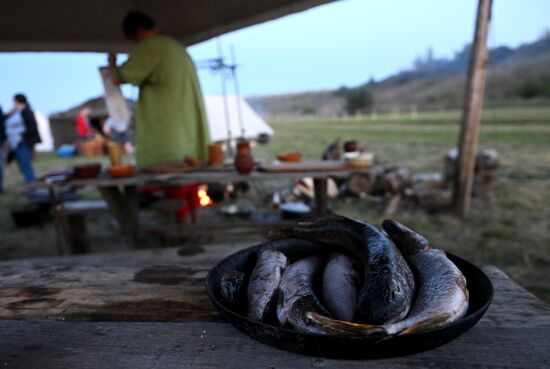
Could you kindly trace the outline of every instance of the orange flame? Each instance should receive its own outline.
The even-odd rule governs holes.
[[[208,195],[207,193],[208,187],[207,185],[202,185],[199,187],[198,194],[200,205],[203,207],[209,206],[214,204],[214,203]]]

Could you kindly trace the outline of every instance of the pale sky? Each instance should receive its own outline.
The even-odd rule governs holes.
[[[307,11],[227,34],[221,37],[225,56],[229,56],[229,45],[235,46],[238,64],[242,67],[238,70],[242,94],[246,96],[304,91],[358,85],[372,77],[380,79],[410,67],[417,56],[432,48],[436,57],[450,57],[472,39],[477,0],[402,0],[386,1],[364,0],[342,0]],[[35,109],[48,113],[62,110],[103,93],[97,67],[105,63],[106,55],[89,53],[0,53],[0,103],[5,109],[10,107],[13,93],[22,92],[27,94]],[[493,0],[493,19],[489,41],[489,47],[504,45],[513,47],[536,40],[546,29],[550,29],[550,0]],[[187,48],[195,61],[217,56],[216,41],[212,40]],[[219,76],[202,69],[199,74],[204,94],[219,94],[221,90]],[[127,97],[137,98],[137,88],[124,88]]]

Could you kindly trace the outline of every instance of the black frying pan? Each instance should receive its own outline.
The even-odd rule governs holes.
[[[434,348],[446,343],[462,334],[475,325],[488,309],[493,297],[493,289],[491,281],[480,269],[467,261],[451,254],[447,254],[465,276],[469,291],[469,308],[466,315],[460,319],[447,325],[401,336],[328,336],[300,333],[294,330],[250,320],[246,316],[246,305],[229,308],[222,303],[220,297],[220,280],[225,273],[232,271],[243,271],[249,276],[255,264],[257,252],[261,245],[257,245],[238,252],[226,258],[209,271],[206,281],[206,285],[209,296],[223,318],[241,331],[254,339],[266,344],[285,350],[308,355],[338,358],[377,358],[401,356],[419,352]],[[277,248],[288,256],[301,257],[308,253],[308,249],[295,250],[284,246]]]

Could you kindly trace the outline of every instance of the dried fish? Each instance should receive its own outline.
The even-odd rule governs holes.
[[[281,252],[267,249],[263,249],[258,254],[258,259],[251,275],[247,292],[248,297],[247,316],[251,319],[262,321],[269,315],[270,311],[274,308],[276,291],[279,285],[280,280],[287,263],[287,257]]]
[[[336,215],[330,215],[311,222],[301,222],[296,227],[273,231],[268,234],[269,239],[283,239],[289,237],[296,237],[331,245],[338,251],[343,251],[363,262],[364,276],[358,297],[358,301],[354,318],[357,322],[372,324],[381,324],[398,321],[404,318],[409,311],[415,291],[415,281],[409,266],[391,240],[373,226],[359,221]]]
[[[348,256],[340,253],[335,253],[330,256],[325,267],[323,274],[322,296],[324,305],[327,309],[338,320],[352,321],[357,302],[357,294],[359,282],[359,278],[351,260]]]
[[[243,296],[243,289],[245,277],[245,273],[238,271],[232,271],[226,273],[222,278],[220,282],[220,288],[222,301],[226,303],[231,306],[236,306],[240,301]]]
[[[437,327],[459,319],[467,312],[469,295],[466,285],[466,279],[457,267],[446,256],[442,250],[432,248],[427,240],[416,232],[393,220],[386,220],[383,224],[384,229],[392,239],[410,263],[418,279],[418,292],[409,316],[403,320],[392,324],[374,325],[357,324],[329,319],[321,315],[314,313],[308,315],[313,324],[317,324],[328,330],[332,330],[336,334],[350,333],[363,334],[381,333],[388,334],[405,334],[425,329]]]
[[[288,266],[284,273],[280,284],[278,293],[277,314],[280,323],[284,326],[289,324],[299,332],[324,334],[325,332],[314,325],[309,324],[307,317],[308,312],[313,312],[330,317],[330,314],[322,307],[313,290],[313,281],[317,273],[320,272],[322,265],[322,259],[318,256],[311,256],[299,260]]]

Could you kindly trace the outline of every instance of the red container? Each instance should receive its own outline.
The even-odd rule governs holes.
[[[248,174],[253,170],[254,166],[254,160],[251,154],[250,145],[248,141],[242,141],[237,144],[237,153],[235,158],[235,162],[234,162],[236,170],[241,174]]]

